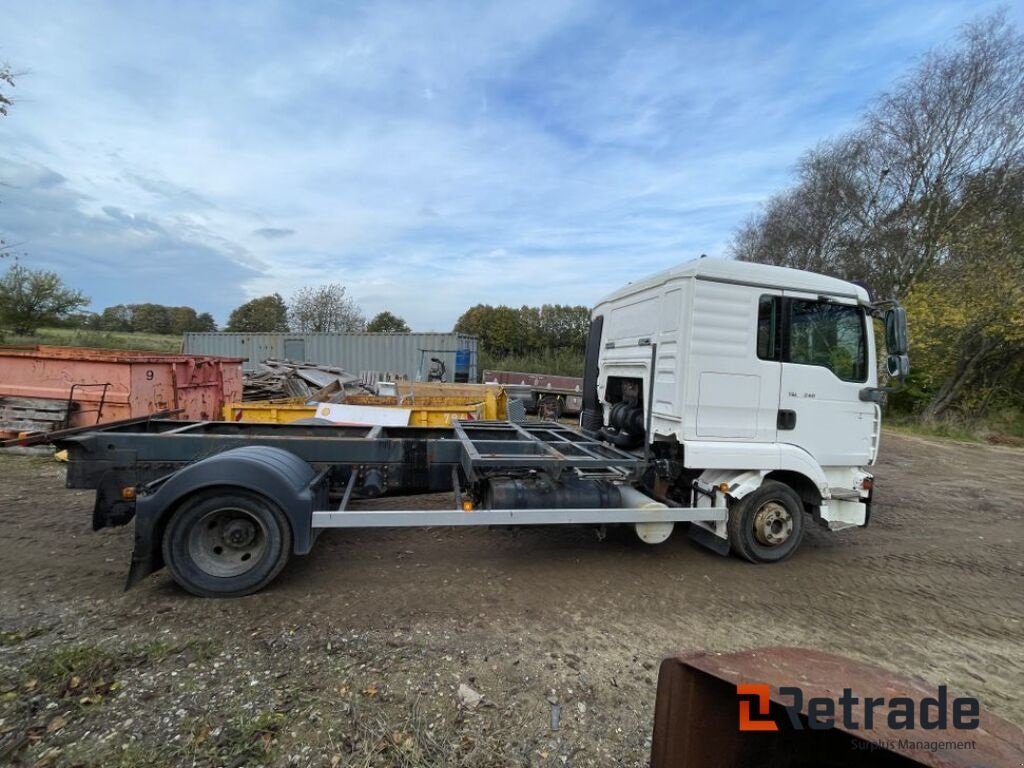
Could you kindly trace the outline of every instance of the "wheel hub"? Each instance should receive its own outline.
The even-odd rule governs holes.
[[[789,511],[781,503],[770,501],[761,506],[754,518],[754,531],[757,541],[764,546],[777,546],[783,544],[791,535],[793,528],[793,520]]]
[[[252,543],[256,536],[257,531],[256,527],[250,520],[242,519],[236,519],[230,521],[224,526],[223,535],[224,542],[229,546],[235,548],[243,548]]]
[[[191,559],[200,569],[213,576],[226,578],[241,575],[259,563],[267,548],[267,535],[261,522],[246,510],[234,508],[223,508],[211,511],[195,523],[188,536],[188,552]]]

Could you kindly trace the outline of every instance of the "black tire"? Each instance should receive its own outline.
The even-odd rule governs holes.
[[[760,487],[733,504],[729,511],[728,528],[729,542],[737,555],[753,563],[770,563],[782,561],[792,555],[800,545],[804,534],[804,513],[802,501],[793,489],[778,481],[766,481]]]
[[[173,513],[165,529],[162,546],[163,558],[175,581],[189,592],[204,597],[237,597],[257,592],[271,582],[287,564],[292,547],[292,535],[288,521],[277,505],[259,495],[243,490],[214,489],[191,497]]]
[[[546,395],[541,397],[538,403],[538,409],[542,414],[546,411],[550,414],[552,419],[556,421],[560,419],[564,410],[564,403],[560,397],[553,395]]]

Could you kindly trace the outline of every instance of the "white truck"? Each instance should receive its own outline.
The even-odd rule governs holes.
[[[901,381],[909,370],[905,313],[893,303],[872,304],[866,290],[851,283],[793,269],[701,258],[629,285],[595,306],[587,344],[579,430],[554,422],[457,422],[446,428],[362,427],[315,423],[186,422],[153,418],[64,433],[53,441],[69,452],[67,486],[96,489],[93,528],[136,522],[129,586],[165,564],[182,587],[202,596],[246,595],[269,584],[293,554],[308,554],[320,532],[328,528],[568,524],[629,525],[649,544],[664,541],[679,523],[690,523],[690,534],[708,547],[758,563],[781,561],[798,548],[808,516],[835,530],[869,523],[873,485],[868,468],[877,457],[881,418],[873,319],[885,318],[888,376]],[[445,491],[454,494],[450,509],[359,509],[357,499]]]
[[[721,551],[731,550],[754,563],[781,560],[793,552],[803,536],[805,512],[833,530],[868,524],[873,476],[864,468],[874,464],[879,448],[881,413],[872,317],[881,314],[863,287],[830,277],[792,269],[734,261],[701,258],[634,283],[603,299],[593,311],[581,424],[620,448],[642,449],[652,458],[650,484],[657,497],[713,507],[722,495],[731,510],[727,520],[695,522],[691,532],[704,543]],[[887,303],[889,374],[900,380],[908,374],[906,319],[902,308]],[[654,541],[666,535],[670,527],[652,528],[644,538]]]

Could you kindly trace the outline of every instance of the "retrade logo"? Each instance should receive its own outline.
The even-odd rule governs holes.
[[[768,684],[737,684],[737,691],[739,702],[739,731],[778,731],[778,726],[770,716],[770,690]]]
[[[787,722],[793,730],[823,730],[838,726],[847,731],[873,730],[879,722],[890,730],[974,730],[980,726],[980,703],[975,697],[956,697],[950,703],[946,685],[939,686],[935,695],[921,698],[854,696],[851,688],[845,688],[837,699],[826,697],[807,697],[801,688],[793,686],[779,686],[777,704],[782,707],[785,716],[777,719],[771,713],[771,688],[763,683],[737,684],[739,711],[739,730],[746,732],[778,731],[780,723]],[[806,704],[806,720],[801,714]]]

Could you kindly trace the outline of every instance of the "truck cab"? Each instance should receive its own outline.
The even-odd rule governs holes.
[[[602,299],[594,308],[588,345],[582,426],[619,447],[653,456],[657,472],[648,480],[652,491],[681,503],[714,503],[711,493],[722,493],[735,503],[769,482],[783,484],[799,497],[806,511],[832,530],[868,524],[873,476],[865,469],[874,463],[879,449],[881,414],[873,317],[881,312],[861,285],[796,269],[702,257],[631,284]],[[728,545],[729,535],[725,522],[695,524],[711,537],[707,543]],[[890,350],[900,353],[890,364],[895,374],[905,374],[905,349]],[[905,322],[901,313],[889,326]]]

